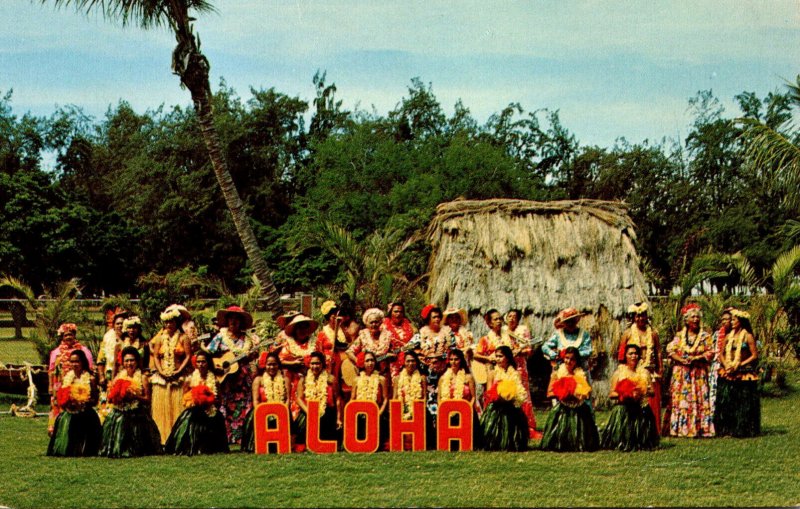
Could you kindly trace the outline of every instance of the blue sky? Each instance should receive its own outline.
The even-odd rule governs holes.
[[[711,89],[733,115],[737,112],[732,97],[745,90],[764,95],[800,73],[800,4],[797,0],[679,1],[441,1],[372,2],[345,0],[338,1],[216,0],[218,13],[200,17],[195,26],[212,66],[212,86],[222,77],[245,99],[250,87],[269,88],[308,100],[313,97],[312,75],[319,69],[327,71],[329,81],[335,82],[344,105],[388,112],[404,96],[413,76],[429,82],[448,114],[459,97],[481,123],[514,100],[528,110],[541,108],[560,109],[563,124],[584,144],[610,145],[621,135],[634,142],[686,137],[691,118],[687,100],[700,90]],[[0,93],[13,89],[13,112],[50,115],[58,105],[75,104],[97,118],[123,98],[139,111],[165,104],[187,104],[191,101],[169,69],[173,39],[166,30],[143,31],[137,27],[124,28],[95,14],[87,16],[30,0],[0,0]]]

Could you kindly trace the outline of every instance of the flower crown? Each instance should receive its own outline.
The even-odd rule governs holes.
[[[633,304],[628,307],[628,312],[636,315],[640,314],[644,314],[648,312],[649,308],[648,303],[643,302],[639,304]]]
[[[732,315],[737,317],[738,318],[743,318],[747,320],[750,320],[750,316],[749,312],[740,310],[738,309],[734,309],[730,311]]]
[[[128,318],[123,321],[123,327],[126,328],[134,326],[138,326],[141,327],[141,321],[140,317],[136,316],[131,316],[133,317]]]
[[[423,319],[427,320],[431,312],[436,306],[433,304],[428,304],[422,309],[420,314]]]
[[[77,332],[77,328],[76,324],[72,323],[64,323],[59,326],[57,332],[59,336],[63,335],[68,332],[78,333]]]
[[[685,316],[689,313],[693,311],[695,311],[700,312],[701,308],[700,307],[697,303],[689,303],[684,306],[681,310],[681,315]]]
[[[180,311],[177,309],[173,308],[165,311],[160,314],[160,317],[161,321],[166,321],[174,319],[177,319],[180,315]]]

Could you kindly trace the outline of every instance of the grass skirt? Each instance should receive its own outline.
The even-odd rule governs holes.
[[[132,457],[159,454],[162,452],[161,441],[159,431],[155,423],[145,408],[139,407],[134,409],[122,411],[114,408],[104,421],[102,432],[102,443],[99,455],[109,457]]]
[[[590,406],[586,402],[575,407],[571,407],[560,403],[549,412],[540,446],[544,450],[564,452],[578,451],[583,452],[589,452],[597,450],[599,445],[599,437]]]
[[[47,456],[96,456],[100,448],[101,426],[98,415],[93,408],[87,408],[79,412],[73,413],[62,410],[56,418],[53,432],[47,450]]]
[[[529,429],[527,416],[521,408],[515,407],[513,403],[500,400],[496,400],[488,405],[480,419],[484,441],[485,450],[502,451],[526,451],[529,439]]]
[[[638,450],[647,450],[656,448],[659,443],[659,436],[654,415],[649,404],[643,407],[637,401],[626,401],[613,406],[608,423],[603,431],[601,439],[601,448],[606,449],[614,449],[627,452]]]
[[[334,440],[341,442],[338,431],[336,426],[337,422],[336,409],[327,405],[324,412],[320,419],[320,440]],[[295,435],[295,444],[306,444],[307,422],[307,417],[305,412],[301,410],[292,424],[292,435]]]
[[[761,431],[760,421],[761,415],[760,397],[758,390],[758,381],[733,381],[720,377],[718,381],[714,420],[714,425],[718,435],[728,435],[736,437],[751,437],[759,435]]]
[[[255,444],[254,427],[253,423],[255,406],[248,413],[244,421],[241,448],[241,452],[255,452]],[[268,426],[275,426],[276,419],[274,415],[270,415],[267,417]],[[290,429],[294,430],[293,425],[290,425]]]
[[[159,385],[154,383],[152,386],[152,396],[151,413],[153,420],[156,424],[160,434],[160,439],[162,444],[166,442],[177,419],[184,409],[183,402],[183,390],[181,385],[165,384],[167,385]]]
[[[209,416],[204,408],[196,407],[189,407],[182,412],[175,423],[165,445],[165,453],[190,456],[198,454],[209,454],[229,452],[225,423],[221,413],[217,411],[213,416]]]

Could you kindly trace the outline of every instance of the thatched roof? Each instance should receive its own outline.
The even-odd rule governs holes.
[[[622,318],[629,304],[646,299],[645,281],[638,267],[639,259],[634,247],[634,226],[624,203],[594,200],[538,202],[508,199],[479,200],[461,200],[440,204],[427,232],[433,249],[429,265],[431,301],[439,304],[467,308],[472,318],[492,307],[502,311],[518,307],[531,318],[548,319],[564,307],[575,307],[595,314],[602,305],[614,319]]]

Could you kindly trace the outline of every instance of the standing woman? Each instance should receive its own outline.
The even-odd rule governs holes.
[[[378,372],[386,378],[388,383],[390,383],[390,375],[389,364],[396,359],[397,355],[390,351],[391,341],[391,336],[383,327],[383,323],[384,315],[383,311],[377,308],[370,308],[365,311],[362,318],[366,328],[361,331],[356,339],[348,349],[347,354],[351,361],[357,364],[357,356],[363,351],[369,351],[373,353],[376,358],[382,358],[377,367]]]
[[[649,317],[649,308],[647,303],[637,303],[629,308],[633,315],[633,323],[622,335],[618,352],[618,363],[627,363],[627,348],[630,344],[640,347],[640,364],[651,375],[652,394],[648,396],[648,402],[655,418],[657,431],[661,435],[661,385],[660,381],[663,373],[660,343],[657,331],[651,327]]]
[[[247,414],[252,407],[252,384],[256,372],[252,362],[257,358],[260,339],[255,335],[246,331],[254,325],[252,315],[238,306],[231,306],[217,312],[217,320],[221,327],[220,331],[210,342],[207,349],[214,356],[228,356],[238,369],[231,369],[224,377],[219,387],[220,409],[225,420],[229,444],[241,443],[244,421]]]
[[[118,373],[108,391],[108,398],[113,407],[103,424],[100,456],[119,458],[160,454],[162,449],[159,431],[150,414],[148,406],[150,399],[150,384],[139,368],[141,359],[137,350],[131,346],[122,350],[123,369]]]
[[[253,406],[245,420],[241,451],[246,452],[253,452],[255,448],[255,435],[253,423],[255,408],[261,403],[276,403],[289,404],[291,396],[289,381],[282,373],[280,360],[277,352],[261,353],[258,366],[264,372],[255,378],[252,387]],[[275,416],[269,416],[271,423]]]
[[[625,363],[618,366],[610,381],[609,398],[616,401],[601,439],[601,447],[605,449],[615,449],[627,452],[637,450],[655,449],[658,445],[660,435],[656,426],[657,422],[646,397],[652,393],[651,374],[641,362],[642,350],[638,345],[629,343],[625,350]]]
[[[322,303],[320,310],[323,316],[325,324],[317,335],[316,344],[315,349],[325,355],[326,363],[328,371],[338,379],[339,369],[341,362],[334,362],[335,346],[337,342],[348,344],[344,331],[341,327],[341,319],[338,307],[334,301],[329,300]]]
[[[589,452],[597,450],[599,446],[599,435],[588,400],[591,394],[591,387],[585,372],[580,366],[581,362],[579,350],[573,346],[567,346],[562,356],[562,362],[552,374],[547,394],[553,401],[554,406],[548,415],[540,445],[540,449],[561,452]]]
[[[516,367],[512,351],[508,346],[502,345],[495,350],[496,365],[494,370],[488,374],[487,390],[484,394],[485,398],[484,405],[485,410],[481,417],[480,421],[487,450],[516,451],[525,451],[530,437],[527,418],[521,407],[526,403],[530,406],[530,401],[525,396],[525,389]]]
[[[61,409],[57,399],[57,392],[62,385],[63,379],[72,369],[70,358],[74,350],[81,349],[88,360],[89,367],[88,372],[93,369],[91,352],[88,348],[80,344],[76,339],[77,327],[74,323],[64,323],[59,326],[57,333],[60,341],[58,346],[50,352],[48,367],[49,393],[51,397],[51,408],[48,423],[48,434],[52,436],[56,419]]]
[[[484,318],[485,322],[489,329],[486,335],[480,339],[475,350],[472,368],[478,388],[478,397],[482,395],[484,387],[487,387],[488,376],[492,369],[495,361],[494,353],[497,348],[502,345],[508,346],[514,349],[516,344],[509,335],[502,335],[503,318],[500,312],[495,309],[490,309],[485,313]]]
[[[758,353],[750,322],[750,316],[748,312],[735,309],[731,311],[731,330],[720,344],[719,359],[721,365],[714,424],[718,435],[730,435],[736,437],[752,437],[760,434],[760,401],[758,389],[758,373],[757,369]]]
[[[99,418],[93,407],[96,403],[98,398],[98,390],[89,368],[89,361],[83,350],[75,348],[69,357],[72,370],[64,377],[61,387],[57,392],[57,398],[62,409],[55,421],[54,430],[49,443],[47,451],[47,456],[96,456],[100,447],[101,426]]]
[[[393,387],[393,399],[400,401],[402,405],[403,419],[410,420],[413,418],[414,408],[414,402],[419,400],[426,401],[428,393],[426,376],[419,372],[420,363],[419,356],[414,351],[404,352],[403,361],[403,369],[395,380]],[[432,425],[432,420],[430,415],[426,410],[426,434],[434,433],[435,430]],[[404,436],[404,450],[410,442],[411,436]]]
[[[187,335],[182,332],[181,325],[186,317],[177,309],[171,306],[159,315],[163,323],[163,327],[150,342],[153,347],[153,356],[154,370],[150,378],[152,385],[152,416],[158,427],[163,445],[166,441],[176,420],[183,410],[183,387],[184,377],[190,371],[190,362],[191,344]]]
[[[325,371],[324,357],[322,353],[314,351],[310,355],[310,366],[307,376],[300,378],[295,395],[295,399],[301,410],[295,421],[295,432],[296,437],[295,452],[305,450],[307,428],[308,402],[317,401],[320,405],[320,440],[338,440],[339,431],[342,426],[342,412],[341,399],[337,397],[336,381]]]
[[[195,355],[193,361],[195,368],[192,374],[183,385],[183,398],[185,409],[178,418],[165,444],[165,454],[183,455],[210,454],[229,451],[224,420],[217,407],[217,398],[218,388],[216,378],[210,368],[212,359],[209,353],[201,349]]]
[[[447,354],[448,368],[438,381],[438,407],[444,401],[461,399],[467,401],[473,409],[473,449],[483,448],[484,441],[477,411],[478,407],[476,400],[476,386],[462,351],[457,349],[451,349]]]
[[[390,346],[390,350],[404,350],[416,332],[414,327],[405,315],[405,305],[401,302],[391,302],[388,307],[388,315],[384,320],[383,327],[388,333],[391,339]],[[400,374],[404,367],[401,356],[397,356],[390,366],[391,381]]]
[[[667,352],[673,363],[670,391],[670,409],[669,432],[671,436],[692,437],[713,437],[715,433],[709,398],[708,375],[709,363],[713,354],[710,335],[701,328],[701,313],[699,305],[692,303],[681,309],[685,325],[677,334],[667,347]]]
[[[117,356],[124,331],[124,321],[127,317],[129,313],[117,307],[111,319],[111,326],[104,335],[100,345],[97,357],[98,375],[100,387],[106,388],[108,383],[113,379],[116,373]]]
[[[357,379],[356,383],[353,389],[351,401],[370,401],[376,403],[379,408],[379,441],[380,447],[385,449],[388,442],[388,429],[389,425],[387,408],[388,400],[387,379],[376,371],[377,361],[374,353],[368,350],[364,352],[363,368]],[[364,415],[358,415],[358,436],[363,436],[367,431],[362,431],[366,423]]]
[[[722,365],[720,361],[722,357],[721,345],[725,345],[725,340],[731,329],[732,316],[731,312],[734,308],[730,307],[724,310],[720,317],[720,323],[719,328],[712,334],[712,348],[714,355],[709,372],[709,396],[711,411],[713,415],[715,412],[719,372]]]
[[[293,419],[297,418],[301,408],[294,397],[300,380],[305,374],[310,363],[312,353],[316,351],[316,339],[311,336],[318,326],[318,322],[302,314],[297,314],[286,326],[284,330],[286,337],[284,344],[279,353],[280,363],[283,369],[283,374],[290,386],[290,408]]]
[[[441,309],[433,304],[429,304],[422,309],[421,314],[424,324],[419,331],[419,341],[421,350],[426,359],[436,358],[443,355],[446,355],[450,347],[449,327],[444,326],[442,322],[443,318]]]

